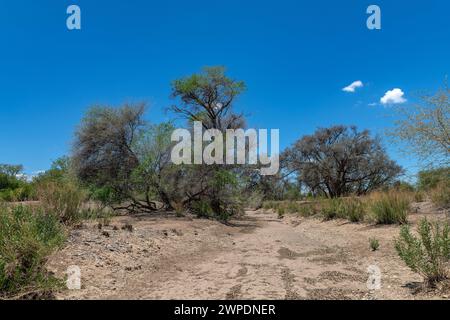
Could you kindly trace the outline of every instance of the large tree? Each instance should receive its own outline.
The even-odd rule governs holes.
[[[245,89],[245,83],[230,78],[226,75],[224,67],[205,67],[201,73],[191,75],[174,81],[172,85],[172,95],[178,102],[170,108],[175,114],[187,120],[187,125],[191,129],[193,121],[200,121],[205,129],[217,129],[224,134],[227,129],[245,128],[245,121],[243,115],[235,112],[233,109],[236,99]],[[245,186],[243,177],[246,168],[229,165],[201,165],[183,166],[183,172],[188,185],[185,185],[184,205],[201,214],[210,215],[226,220],[230,216],[240,211],[240,200],[242,196],[242,191]]]
[[[299,181],[311,191],[316,194],[323,194],[329,197],[337,197],[352,194],[360,195],[391,183],[402,171],[401,167],[389,159],[379,140],[370,137],[369,130],[359,131],[353,126],[341,126],[319,129],[312,135],[305,136],[296,142],[292,147],[287,149],[284,154],[289,168],[298,175]]]
[[[169,124],[149,125],[143,118],[145,109],[144,105],[131,106],[127,105],[120,108],[102,107],[95,107],[89,110],[75,134],[75,141],[73,149],[72,164],[78,178],[84,183],[92,187],[107,190],[113,199],[114,209],[126,209],[132,212],[151,212],[159,209],[157,202],[162,202],[166,208],[171,208],[171,189],[166,186],[171,180],[164,175],[170,171],[171,164],[169,159],[171,143],[170,135],[174,128]]]

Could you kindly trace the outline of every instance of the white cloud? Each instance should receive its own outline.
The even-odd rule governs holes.
[[[356,89],[364,86],[362,81],[359,80],[354,82],[348,86],[342,89],[345,92],[353,93],[357,90]]]
[[[385,105],[390,104],[401,104],[406,102],[407,101],[404,97],[404,93],[401,89],[397,88],[395,88],[395,89],[387,91],[384,96],[380,99],[380,102]]]

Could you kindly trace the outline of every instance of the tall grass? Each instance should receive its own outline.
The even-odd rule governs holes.
[[[60,221],[65,224],[71,224],[77,222],[80,218],[81,207],[86,198],[85,194],[75,183],[67,182],[46,182],[40,184],[37,188],[37,195],[45,212],[50,212],[59,217]]]
[[[343,219],[347,219],[352,222],[356,223],[357,222],[363,221],[366,215],[366,205],[361,199],[354,197],[349,198],[341,198],[322,200],[321,203],[321,209],[320,211],[323,216],[325,220],[330,220],[338,218]]]
[[[403,224],[407,223],[408,212],[410,208],[411,198],[408,194],[400,192],[391,192],[385,193],[379,193],[372,196],[370,208],[373,215],[374,219],[377,224]]]
[[[331,220],[337,218],[342,218],[344,217],[343,204],[343,200],[341,198],[337,198],[333,199],[321,200],[321,213],[323,216],[325,220]]]
[[[430,191],[430,197],[433,204],[440,208],[442,208],[446,209],[450,208],[450,181],[445,181],[447,182],[442,182],[435,188]]]
[[[16,206],[9,208],[5,206],[0,206],[0,297],[6,297],[16,295],[25,291],[41,295],[46,295],[58,281],[47,273],[44,267],[48,256],[56,249],[63,244],[65,237],[65,232],[59,221],[58,217],[47,213],[39,209],[34,210],[28,207],[22,206]]]
[[[365,202],[358,198],[354,197],[351,198],[345,199],[344,199],[343,203],[343,207],[344,217],[354,223],[360,222],[364,220],[366,215],[367,209]]]

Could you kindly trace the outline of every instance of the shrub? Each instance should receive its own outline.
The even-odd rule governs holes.
[[[418,237],[412,234],[409,226],[403,226],[400,233],[400,238],[396,240],[395,247],[400,257],[412,271],[418,273],[424,277],[428,283],[432,285],[437,282],[448,278],[449,274],[450,246],[450,228],[447,222],[442,225],[438,223],[432,224],[425,218],[420,221],[417,231]]]
[[[370,238],[369,240],[369,244],[372,251],[377,251],[379,249],[380,245],[378,240],[374,238]]]
[[[293,201],[289,201],[286,206],[286,211],[289,213],[296,213],[300,211],[299,206],[297,202]]]
[[[374,199],[371,205],[371,210],[374,216],[375,220],[377,224],[403,224],[407,223],[407,218],[408,212],[410,208],[410,197],[403,193],[390,192],[379,195],[376,199]]]
[[[183,217],[185,212],[185,210],[184,206],[182,202],[174,202],[172,205],[174,209],[175,213],[177,217]]]
[[[253,191],[255,192],[249,192],[251,193],[245,195],[245,207],[251,210],[256,210],[260,209],[263,205],[263,198],[264,196],[262,192],[258,191]]]
[[[426,201],[425,200],[425,195],[423,191],[416,191],[414,194],[414,201],[418,203]]]
[[[271,201],[267,201],[263,202],[263,208],[264,210],[268,210],[273,209],[273,202]]]
[[[193,213],[197,215],[197,217],[202,218],[209,218],[213,216],[213,211],[211,207],[207,201],[199,200],[198,201],[194,201],[191,205],[191,209]]]
[[[325,220],[331,220],[337,218],[342,218],[343,216],[343,202],[341,198],[334,198],[336,199],[332,199],[322,200],[321,205],[321,212],[324,217]]]
[[[315,203],[305,203],[307,204],[300,205],[299,208],[299,214],[303,217],[309,217],[317,214],[318,212],[317,207]]]
[[[18,294],[25,290],[39,294],[47,294],[58,281],[52,277],[46,272],[44,267],[47,258],[57,247],[61,246],[65,238],[64,231],[56,217],[41,210],[33,210],[27,207],[21,206],[17,206],[12,208],[0,207],[0,296],[6,297]]]
[[[278,218],[281,219],[284,217],[286,211],[284,207],[279,207],[277,210]]]
[[[348,198],[350,199],[345,199],[342,203],[342,212],[343,216],[349,220],[354,223],[359,222],[363,220],[366,214],[366,208],[363,202],[360,200],[356,198]]]
[[[37,195],[45,211],[50,212],[59,217],[60,221],[65,224],[71,224],[80,220],[81,205],[85,199],[85,194],[75,183],[69,182],[45,182],[37,186]]]
[[[430,192],[431,201],[437,206],[441,208],[446,208],[444,209],[450,208],[450,183],[448,180],[447,182],[443,182],[441,183],[435,188]]]
[[[12,202],[16,201],[14,193],[14,190],[10,189],[5,189],[0,191],[0,201],[8,202]]]

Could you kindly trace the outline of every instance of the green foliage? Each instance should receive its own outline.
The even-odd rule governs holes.
[[[8,208],[4,206],[0,208],[0,298],[18,294],[24,290],[41,294],[47,294],[57,282],[57,281],[46,272],[44,267],[47,257],[56,249],[62,245],[65,239],[65,233],[58,220],[54,215],[46,213],[41,210],[33,210],[27,207],[19,206]]]
[[[370,248],[372,251],[376,251],[378,250],[380,246],[379,241],[375,238],[370,238],[369,241]]]
[[[420,221],[417,231],[418,236],[412,234],[410,227],[406,225],[401,228],[400,237],[395,243],[395,247],[400,257],[411,270],[423,276],[429,284],[433,284],[437,282],[448,278],[449,274],[450,246],[450,228],[448,224],[432,223],[425,219]]]
[[[230,170],[222,169],[215,169],[213,178],[209,183],[208,191],[202,196],[202,201],[208,203],[214,217],[222,221],[227,221],[233,216],[238,215],[243,213],[243,201],[237,174]]]
[[[33,187],[25,180],[27,179],[21,177],[22,166],[7,165],[3,164],[4,165],[0,165],[0,201],[10,202],[31,200],[34,196],[34,192]]]
[[[185,99],[188,99],[194,95],[201,94],[203,89],[212,86],[218,85],[224,88],[228,96],[237,96],[245,90],[245,84],[241,81],[235,81],[225,76],[225,67],[204,67],[202,73],[190,75],[191,76],[173,81],[172,85],[173,89],[173,94],[176,96],[180,96]]]
[[[67,157],[61,157],[53,162],[49,170],[41,173],[33,178],[33,185],[38,185],[43,183],[54,182],[61,182],[69,180],[73,181],[75,178],[71,170],[71,160]]]
[[[213,210],[208,202],[204,200],[200,200],[192,202],[191,207],[192,212],[198,216],[200,218],[209,218],[213,217],[214,213]]]
[[[438,187],[441,183],[448,183],[450,180],[450,167],[442,168],[422,171],[418,173],[418,186],[419,190],[429,191],[433,189]]]
[[[376,224],[403,224],[407,223],[407,218],[408,212],[410,208],[410,202],[411,200],[409,196],[403,193],[390,192],[388,193],[384,193],[380,195],[372,201],[371,206],[371,210],[374,216]]]
[[[89,196],[90,200],[92,200],[101,203],[103,207],[113,206],[114,204],[118,202],[118,198],[121,198],[116,196],[116,194],[113,189],[107,186],[103,187],[97,187],[93,185],[91,185],[88,189]]]

